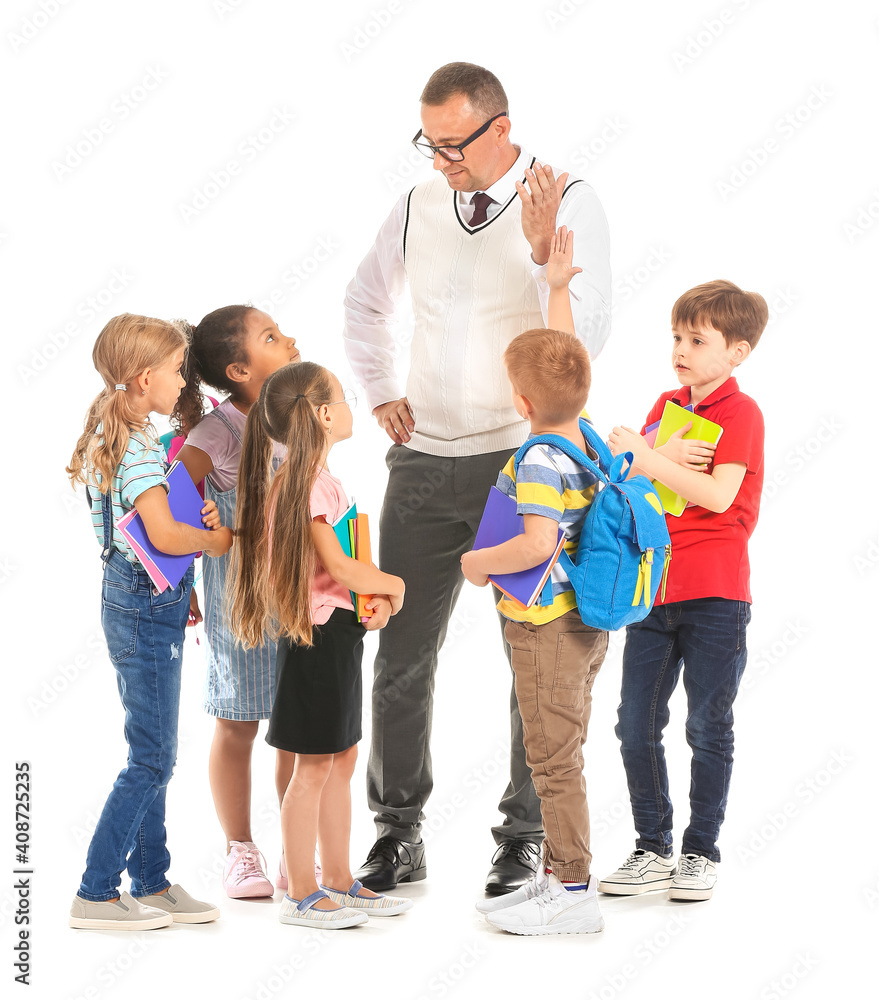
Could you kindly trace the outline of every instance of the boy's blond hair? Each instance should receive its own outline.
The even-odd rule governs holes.
[[[520,334],[509,345],[502,356],[511,383],[516,393],[524,396],[530,401],[541,418],[555,423],[577,418],[585,406],[591,383],[591,367],[589,355],[583,344],[574,334],[551,329],[533,329]]]
[[[746,341],[751,348],[755,347],[768,321],[768,307],[764,298],[756,292],[746,292],[730,281],[719,279],[695,287],[682,294],[675,303],[672,310],[672,327],[682,325],[692,330],[701,325],[709,325],[723,334],[727,346],[731,347],[739,341]]]

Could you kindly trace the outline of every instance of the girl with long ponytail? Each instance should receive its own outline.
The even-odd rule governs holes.
[[[186,334],[178,324],[125,313],[108,321],[93,349],[93,361],[105,385],[90,407],[67,471],[73,485],[86,485],[94,529],[103,550],[102,624],[125,713],[125,734],[129,749],[127,764],[120,773],[102,811],[89,846],[85,872],[70,911],[70,927],[144,931],[177,922],[204,923],[219,917],[217,908],[197,900],[165,878],[170,861],[165,834],[165,792],[176,758],[182,655],[192,579],[192,566],[176,588],[159,592],[113,523],[133,507],[137,509],[152,545],[165,553],[183,555],[200,550],[213,557],[224,555],[233,541],[230,529],[221,527],[216,505],[207,501],[202,510],[205,531],[174,520],[164,491],[165,457],[149,419],[150,413],[170,414],[184,383],[181,373],[187,346]],[[118,891],[126,867],[131,879],[131,893]]]
[[[402,912],[412,906],[409,900],[374,894],[352,878],[349,859],[351,812],[350,784],[361,734],[362,685],[361,662],[364,630],[382,628],[403,604],[404,581],[345,555],[332,526],[350,507],[341,483],[329,471],[326,460],[333,445],[352,436],[351,394],[344,392],[336,376],[314,363],[285,366],[267,379],[249,415],[239,474],[235,548],[231,559],[230,624],[243,645],[251,645],[268,629],[278,635],[277,685],[266,742],[295,756],[294,770],[283,798],[281,816],[289,889],[281,905],[280,920],[284,923],[335,929],[365,923],[368,915],[385,916]],[[351,592],[374,595],[366,604],[372,615],[362,624],[351,601]],[[272,481],[270,473],[271,442],[285,445],[288,454]],[[321,857],[321,886],[316,882],[313,860],[316,841]]]

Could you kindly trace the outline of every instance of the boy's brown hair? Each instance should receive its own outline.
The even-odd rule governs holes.
[[[553,422],[561,422],[577,417],[585,407],[591,383],[591,366],[588,352],[580,340],[571,333],[547,329],[534,329],[518,335],[509,345],[502,356],[511,383],[517,393],[526,397],[533,405],[540,417]]]
[[[746,292],[730,281],[719,279],[692,288],[679,297],[672,308],[672,327],[683,326],[693,329],[701,325],[709,325],[723,334],[726,343],[729,347],[740,341],[746,341],[751,348],[755,347],[768,321],[768,307],[764,298],[756,292]]]

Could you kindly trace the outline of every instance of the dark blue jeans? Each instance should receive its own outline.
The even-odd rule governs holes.
[[[122,870],[128,869],[133,897],[157,893],[171,886],[165,875],[170,863],[165,827],[165,793],[176,759],[182,654],[193,574],[191,566],[176,589],[157,594],[143,568],[128,561],[115,549],[105,564],[102,597],[102,623],[125,714],[124,734],[129,748],[127,765],[120,772],[100,816],[88,850],[86,865],[78,895],[94,902],[118,897]]]
[[[692,751],[690,794],[690,821],[682,839],[682,853],[698,854],[718,863],[720,859],[717,842],[725,811],[733,759],[733,704],[746,662],[746,628],[752,614],[749,603],[714,597],[658,605],[643,621],[627,628],[617,735],[620,741],[637,835],[636,847],[668,857],[672,852],[672,813],[662,735],[669,719],[668,703],[682,670],[687,700],[686,738]]]

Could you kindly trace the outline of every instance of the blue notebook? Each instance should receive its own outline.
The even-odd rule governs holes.
[[[356,502],[352,501],[350,506],[332,526],[339,541],[344,554],[351,558],[355,558],[355,554],[352,549],[349,522],[352,520],[356,523],[357,515]],[[352,602],[356,609],[357,603],[357,596],[354,592],[349,591]]]
[[[473,547],[479,549],[495,546],[524,533],[524,517],[517,514],[517,501],[492,485],[485,507]],[[490,575],[491,582],[508,597],[527,608],[532,606],[540,595],[561,552],[565,540],[563,531],[559,527],[557,544],[554,554],[546,561],[534,567],[517,573]]]
[[[133,517],[126,516],[126,524],[117,523],[124,537],[131,538],[146,557],[140,559],[154,584],[161,592],[167,587],[176,588],[197,554],[173,555],[160,551],[151,543],[139,514],[135,513]],[[168,503],[174,520],[204,530],[201,513],[204,503],[185,467],[176,460],[170,467],[165,479],[168,489]]]

